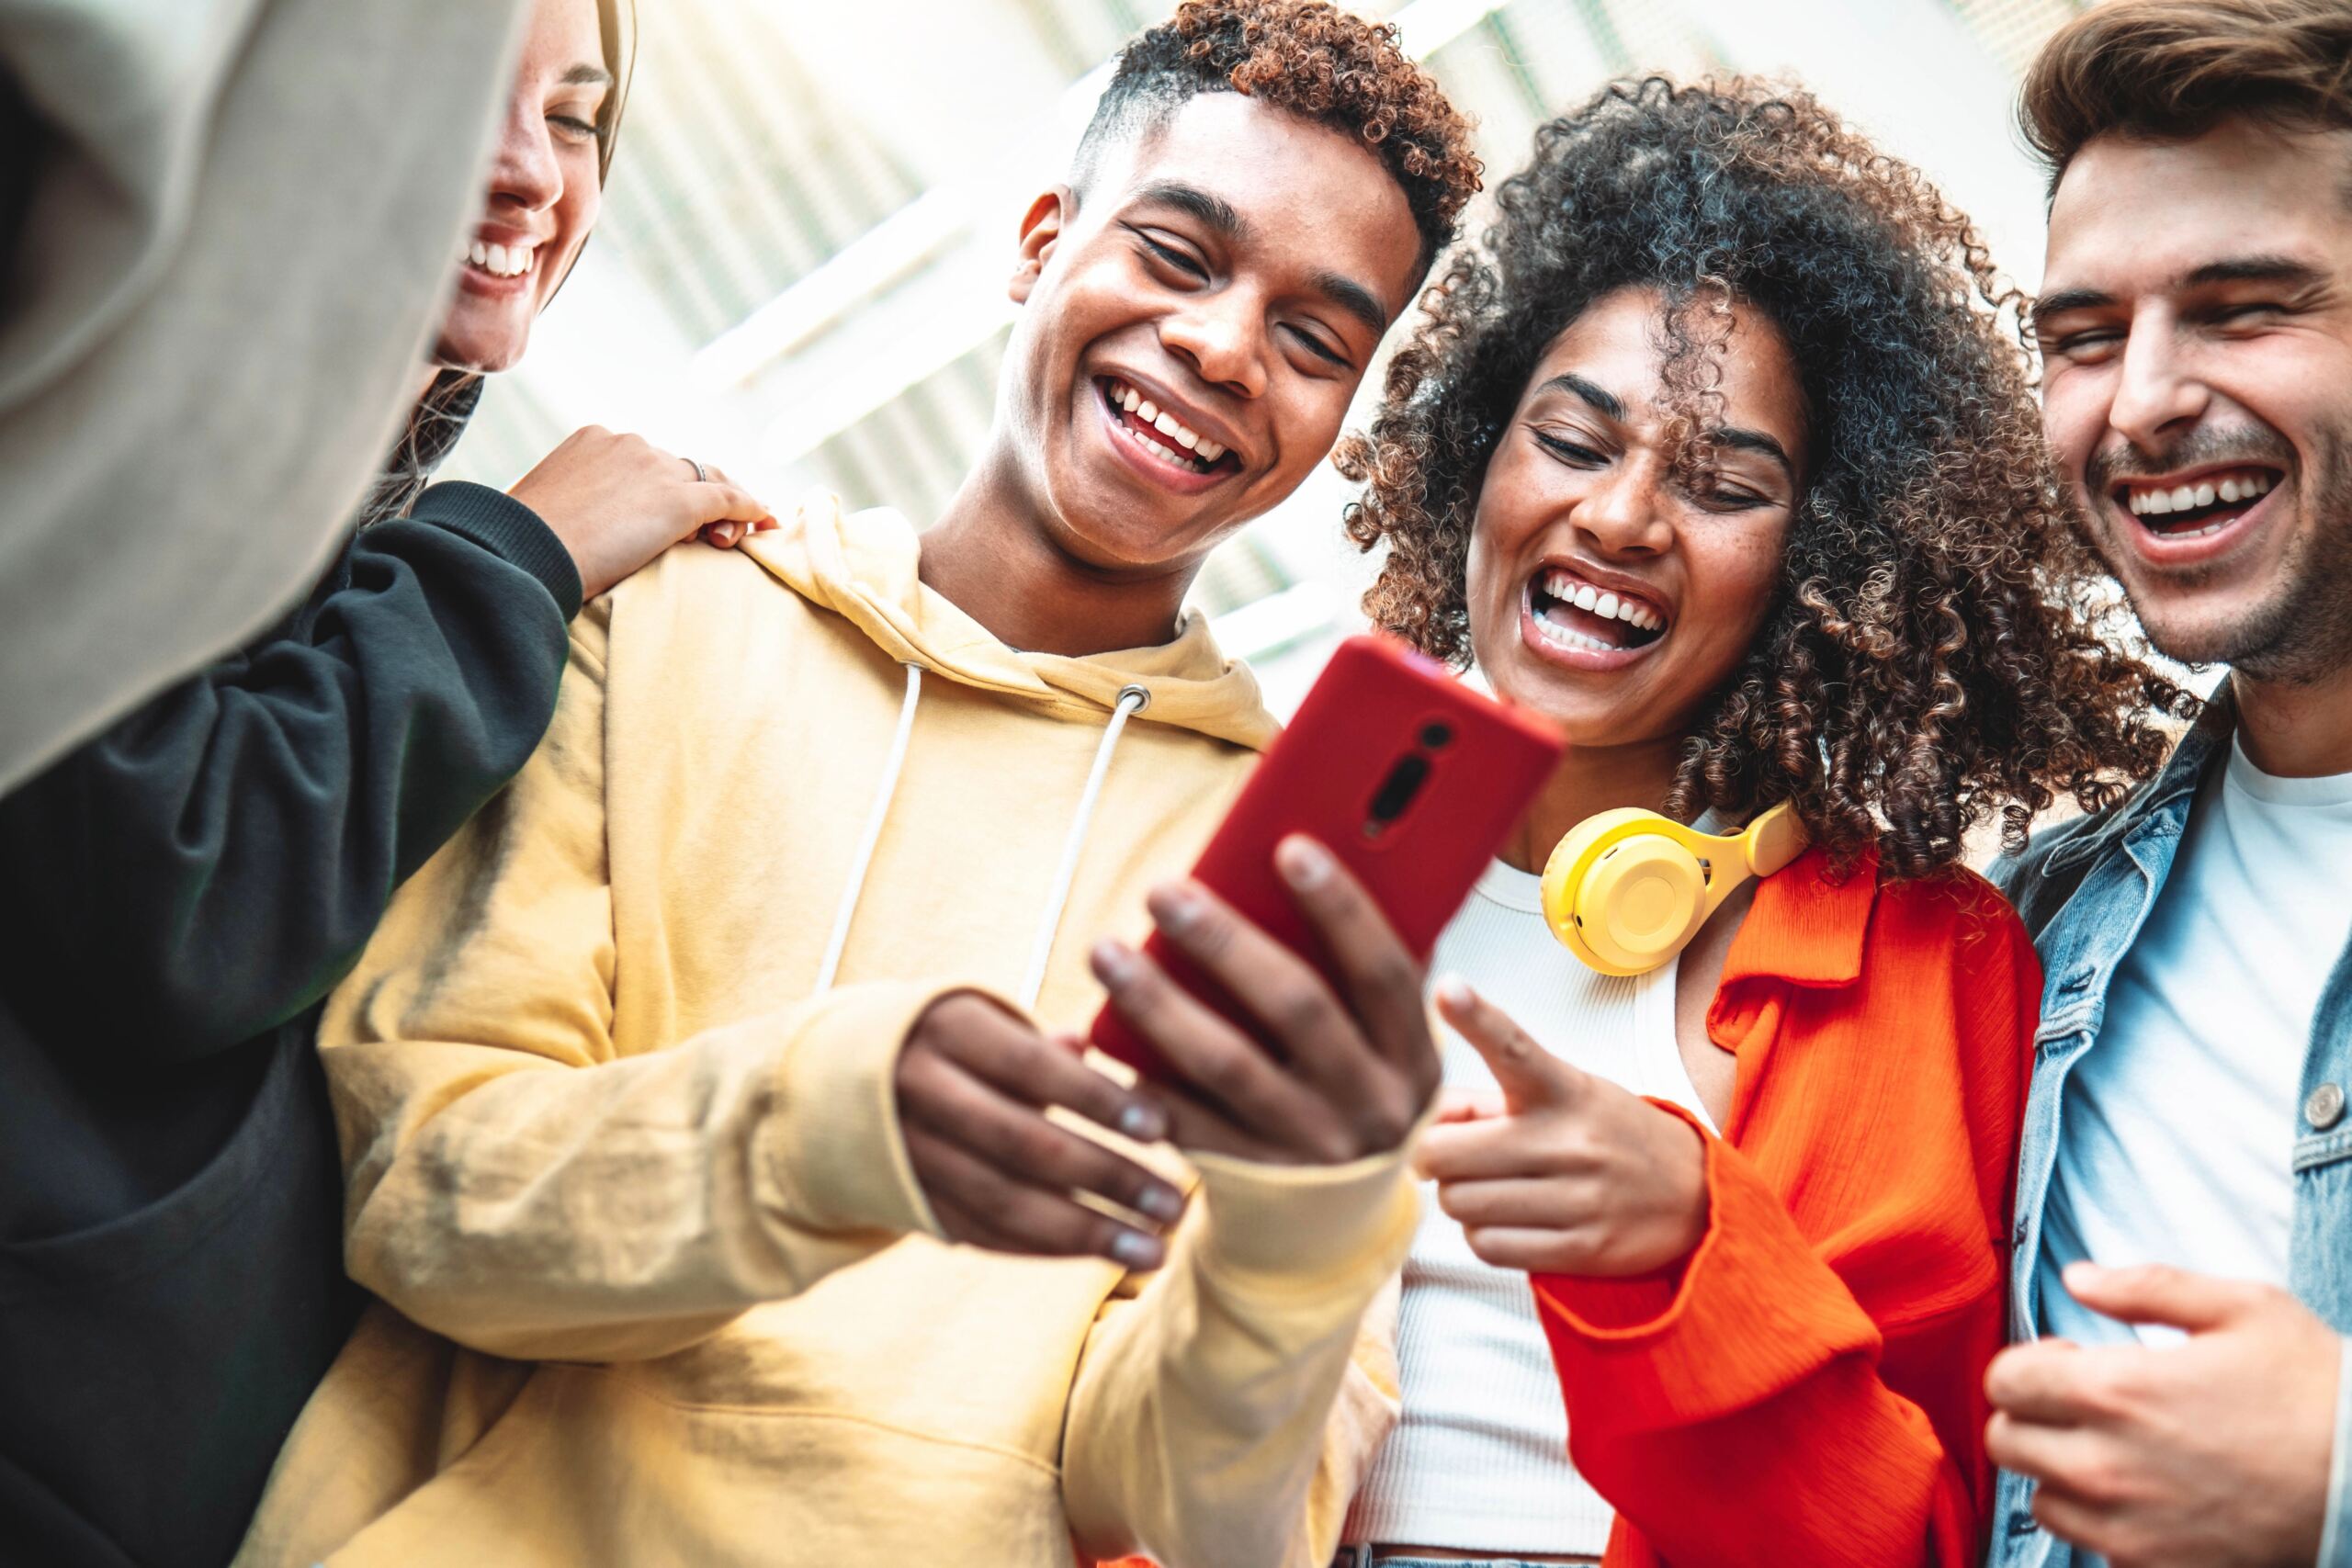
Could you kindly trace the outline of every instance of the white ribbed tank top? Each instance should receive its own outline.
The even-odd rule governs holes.
[[[1349,1542],[1409,1544],[1469,1551],[1600,1556],[1614,1512],[1568,1461],[1564,1399],[1524,1273],[1491,1268],[1471,1253],[1460,1225],[1437,1208],[1432,1184],[1424,1184],[1421,1218],[1405,1266],[1398,1345],[1404,1413],[1355,1500],[1346,1531]],[[1539,877],[1495,863],[1437,942],[1430,975],[1461,974],[1556,1055],[1634,1092],[1670,1100],[1706,1119],[1675,1042],[1676,963],[1637,978],[1607,977],[1587,968],[1554,939],[1543,919]],[[1477,1053],[1448,1029],[1440,1042],[1446,1087],[1495,1090],[1495,1080]]]

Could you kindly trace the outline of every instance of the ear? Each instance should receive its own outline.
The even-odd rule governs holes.
[[[1067,223],[1074,217],[1076,209],[1075,190],[1067,186],[1056,186],[1040,194],[1027,209],[1021,225],[1018,261],[1008,285],[1008,296],[1016,304],[1025,303],[1040,277]]]

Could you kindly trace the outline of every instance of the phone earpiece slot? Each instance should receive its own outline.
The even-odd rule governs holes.
[[[1367,839],[1377,838],[1405,812],[1426,783],[1431,768],[1429,759],[1418,751],[1402,756],[1388,773],[1373,797],[1363,832]]]

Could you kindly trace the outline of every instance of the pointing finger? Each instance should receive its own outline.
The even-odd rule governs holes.
[[[1457,976],[1446,976],[1435,987],[1439,1013],[1476,1050],[1493,1072],[1512,1112],[1562,1106],[1574,1098],[1584,1075],[1551,1055],[1504,1012]]]

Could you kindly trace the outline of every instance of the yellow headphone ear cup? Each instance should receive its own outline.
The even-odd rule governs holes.
[[[1543,884],[1544,913],[1555,936],[1589,966],[1610,976],[1635,976],[1657,969],[1678,953],[1703,922],[1707,907],[1707,878],[1695,853],[1664,831],[1677,826],[1654,813],[1629,808],[1600,814],[1566,836],[1548,860]]]
[[[1603,958],[1603,972],[1627,976],[1646,973],[1674,958],[1704,921],[1708,879],[1698,860],[1687,848],[1661,835],[1640,835],[1605,850],[1585,876],[1576,901],[1576,914],[1586,944]]]

